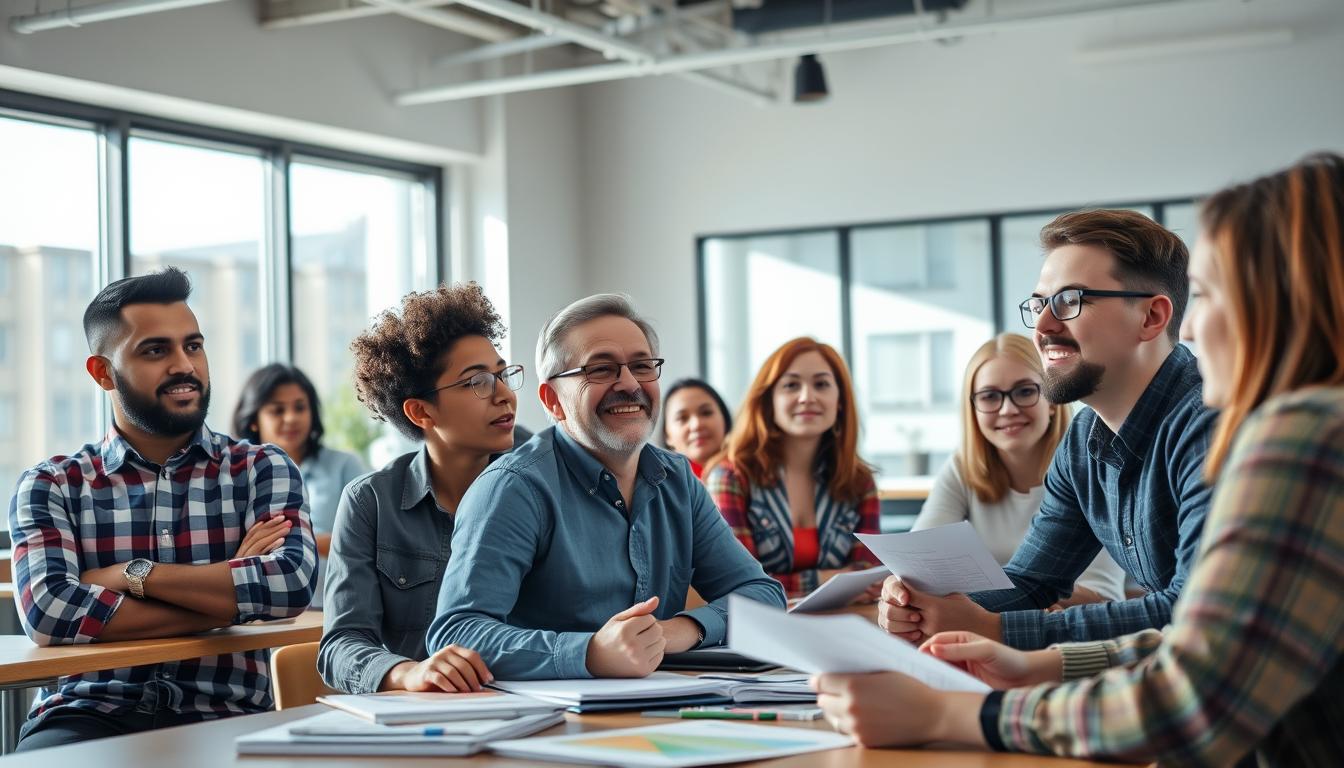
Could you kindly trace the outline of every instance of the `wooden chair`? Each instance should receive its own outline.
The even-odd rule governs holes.
[[[316,697],[339,692],[326,686],[318,674],[316,663],[319,646],[317,641],[276,648],[271,655],[271,670],[276,710],[280,710],[315,703]]]

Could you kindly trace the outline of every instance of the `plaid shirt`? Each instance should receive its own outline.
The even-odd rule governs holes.
[[[781,583],[789,597],[805,596],[820,585],[819,570],[849,567],[861,569],[876,565],[876,558],[852,533],[880,533],[880,505],[875,481],[871,478],[858,504],[846,504],[831,498],[823,477],[817,479],[815,504],[818,533],[818,556],[815,568],[796,569],[794,563],[796,552],[788,498],[782,481],[774,487],[756,487],[740,474],[729,460],[724,460],[713,468],[704,480],[710,495],[738,539],[761,564],[766,572]]]
[[[200,564],[229,561],[238,607],[235,622],[288,617],[302,613],[311,597],[317,555],[298,469],[279,449],[236,441],[202,427],[195,440],[160,467],[145,460],[113,429],[100,444],[89,444],[71,457],[56,456],[22,474],[9,511],[17,608],[26,633],[40,646],[95,642],[126,596],[104,587],[79,582],[80,571],[146,558],[159,563]],[[73,706],[111,713],[165,709],[211,717],[270,709],[268,653],[262,650],[67,677],[35,702],[33,717],[55,707]],[[295,522],[281,548],[263,556],[232,559],[247,528],[280,513]]]
[[[1116,434],[1089,408],[1077,416],[1056,453],[1045,480],[1045,493],[1040,510],[1005,570],[1017,589],[976,593],[970,596],[983,607],[1001,614],[1003,643],[1021,649],[1040,649],[1057,642],[1099,640],[1166,625],[1192,567],[1211,494],[1203,479],[1203,466],[1216,414],[1202,405],[1200,377],[1193,354],[1178,344],[1164,362]],[[1041,610],[1070,594],[1076,581],[1103,548],[1148,593],[1134,599],[1076,606],[1050,614]]]
[[[1217,486],[1194,571],[1165,633],[1150,631],[1104,643],[1062,647],[1069,676],[1087,674],[1090,660],[1116,667],[1088,679],[992,694],[981,713],[990,744],[1018,750],[1093,758],[1111,758],[1173,765],[1228,766],[1254,749],[1261,765],[1339,766],[1344,757],[1344,537],[1344,387],[1289,394],[1269,401],[1245,422]]]

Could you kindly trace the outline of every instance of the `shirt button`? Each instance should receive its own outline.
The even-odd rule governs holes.
[[[1126,546],[1132,546],[1133,542],[1133,541],[1132,537],[1127,536],[1124,538],[1124,542]]]
[[[614,502],[617,507],[623,507],[623,501],[621,500],[617,500]]]
[[[595,493],[595,489],[588,489],[589,496],[590,495],[594,495]]]
[[[407,582],[406,577],[402,576],[401,575],[398,579],[398,583],[399,585],[403,585]]]

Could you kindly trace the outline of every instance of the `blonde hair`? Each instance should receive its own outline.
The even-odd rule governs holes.
[[[1005,357],[1025,365],[1039,377],[1044,379],[1044,370],[1038,353],[1031,341],[1018,334],[1002,333],[982,345],[972,356],[965,370],[962,403],[963,440],[954,457],[961,476],[982,503],[994,503],[1004,498],[1011,486],[1010,475],[997,450],[980,430],[972,402],[974,380],[980,368],[989,361],[998,357]],[[1055,449],[1068,429],[1071,412],[1067,404],[1051,405],[1051,423],[1040,443],[1042,450],[1037,477],[1043,479],[1053,458]]]

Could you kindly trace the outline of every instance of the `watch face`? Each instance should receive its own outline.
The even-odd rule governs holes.
[[[142,577],[148,574],[151,569],[151,564],[148,560],[138,559],[132,562],[129,566],[128,571],[131,575],[138,577]]]

